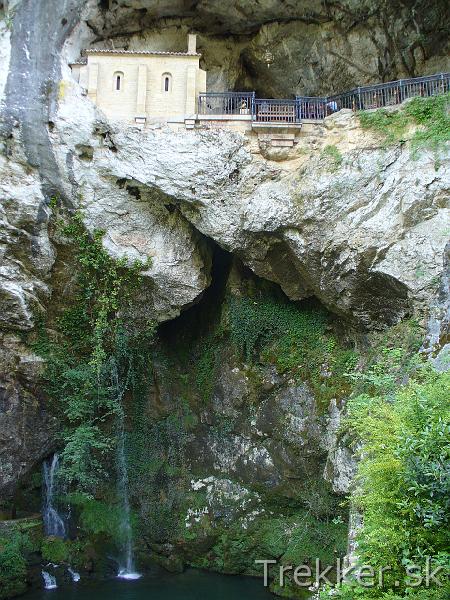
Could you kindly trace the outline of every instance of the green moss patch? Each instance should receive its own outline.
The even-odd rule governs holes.
[[[353,370],[357,361],[357,354],[353,351],[342,347],[330,330],[330,316],[324,308],[293,303],[281,298],[262,295],[251,298],[245,297],[231,297],[229,301],[229,324],[231,341],[239,356],[249,362],[275,365],[279,373],[288,374],[298,380],[307,381],[314,392],[317,402],[322,408],[326,408],[331,398],[341,398],[350,392],[347,374]]]
[[[341,153],[338,148],[334,145],[328,145],[324,147],[321,153],[321,157],[325,162],[328,171],[333,172],[337,171],[343,162],[343,157]]]
[[[413,125],[416,129],[411,138],[411,143],[414,153],[423,148],[429,148],[436,152],[440,151],[450,139],[450,118],[449,114],[450,94],[428,98],[415,98],[405,104],[398,110],[388,110],[382,109],[375,111],[363,111],[359,113],[360,122],[363,128],[377,132],[382,136],[386,144],[392,144],[404,140],[408,130]]]

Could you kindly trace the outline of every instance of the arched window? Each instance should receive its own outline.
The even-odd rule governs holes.
[[[123,89],[124,78],[124,74],[121,72],[115,72],[113,78],[113,89],[116,91],[122,91]]]
[[[164,73],[162,76],[162,91],[165,93],[170,93],[172,90],[172,77],[170,73]]]

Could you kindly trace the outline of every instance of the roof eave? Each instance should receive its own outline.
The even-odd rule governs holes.
[[[169,56],[192,57],[201,57],[200,53],[175,52],[163,51],[150,51],[128,50],[97,49],[86,49],[82,51],[82,55],[103,55],[107,54],[116,55],[125,55],[158,56]]]

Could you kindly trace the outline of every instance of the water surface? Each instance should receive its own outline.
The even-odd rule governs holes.
[[[199,571],[191,569],[181,574],[171,574],[163,571],[146,575],[136,581],[126,581],[118,579],[96,582],[90,582],[83,579],[77,583],[60,585],[56,590],[34,590],[21,597],[25,600],[235,600],[274,600],[274,596],[264,587],[262,578],[254,578],[223,575]]]

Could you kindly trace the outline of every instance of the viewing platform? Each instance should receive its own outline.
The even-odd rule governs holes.
[[[198,124],[207,123],[226,126],[224,122],[245,123],[253,130],[275,129],[292,130],[299,130],[304,122],[320,122],[327,116],[345,108],[353,110],[370,110],[398,105],[407,99],[417,97],[430,97],[450,92],[450,73],[442,73],[434,75],[395,81],[367,86],[361,86],[340,94],[320,97],[298,96],[294,99],[257,99],[255,92],[207,92],[198,94]]]
[[[197,121],[201,122],[226,121],[237,121],[248,122],[252,129],[279,128],[296,130],[301,128],[301,116],[298,110],[299,105],[296,99],[257,99],[255,92],[231,92],[217,93],[199,93]]]

